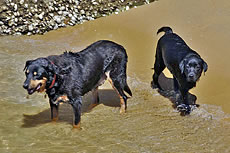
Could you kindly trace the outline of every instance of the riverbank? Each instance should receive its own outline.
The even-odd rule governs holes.
[[[82,0],[23,0],[0,0],[0,35],[24,35],[43,34],[51,30],[54,30],[62,27],[71,26],[95,19],[101,17],[119,13],[141,5],[147,4],[154,1],[154,0],[99,0],[90,0],[86,1]]]

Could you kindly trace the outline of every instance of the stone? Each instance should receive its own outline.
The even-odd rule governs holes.
[[[42,20],[45,13],[43,11],[42,13],[38,15],[38,17],[41,21]]]
[[[24,3],[24,0],[20,0],[19,3],[21,5],[25,4]]]
[[[28,27],[29,32],[30,31],[33,31],[34,28],[32,24],[31,23]]]
[[[53,18],[56,22],[60,24],[62,20],[61,21],[61,17],[56,15],[57,16],[53,16],[55,17]]]

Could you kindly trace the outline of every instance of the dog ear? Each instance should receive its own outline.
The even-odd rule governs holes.
[[[56,65],[51,61],[46,58],[38,58],[37,61],[42,67],[46,69],[47,72],[52,72],[56,74],[58,73],[58,71],[57,73],[58,69]]]
[[[34,60],[30,60],[26,61],[26,62],[25,66],[23,70],[24,72],[27,68]]]
[[[179,67],[180,71],[181,69],[181,74],[185,73],[184,72],[184,69],[186,60],[184,59],[180,62]]]
[[[203,62],[203,69],[204,73],[207,71],[208,67],[207,63],[204,61]]]

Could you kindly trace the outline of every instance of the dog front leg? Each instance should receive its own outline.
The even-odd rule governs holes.
[[[81,114],[82,98],[80,97],[78,97],[73,100],[71,100],[71,104],[73,109],[74,114],[73,121],[73,128],[78,128],[79,130],[80,126]]]
[[[188,99],[188,90],[184,89],[180,89],[181,96],[182,102],[183,103],[181,103],[177,106],[177,110],[181,112],[183,115],[190,114],[191,110],[191,107],[189,106]]]
[[[59,104],[55,104],[51,101],[53,100],[50,100],[50,105],[51,113],[51,117],[52,121],[57,121],[58,119],[58,114]]]
[[[188,90],[184,89],[181,89],[180,91],[182,98],[183,105],[184,104],[188,105]]]
[[[179,85],[177,80],[174,76],[173,78],[174,88],[174,90],[177,94],[179,91]]]

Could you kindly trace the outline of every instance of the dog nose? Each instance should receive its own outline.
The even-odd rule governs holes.
[[[194,74],[190,74],[189,77],[189,78],[193,78],[194,76]]]
[[[28,89],[28,86],[30,86],[26,83],[24,83],[23,86],[24,89]]]

